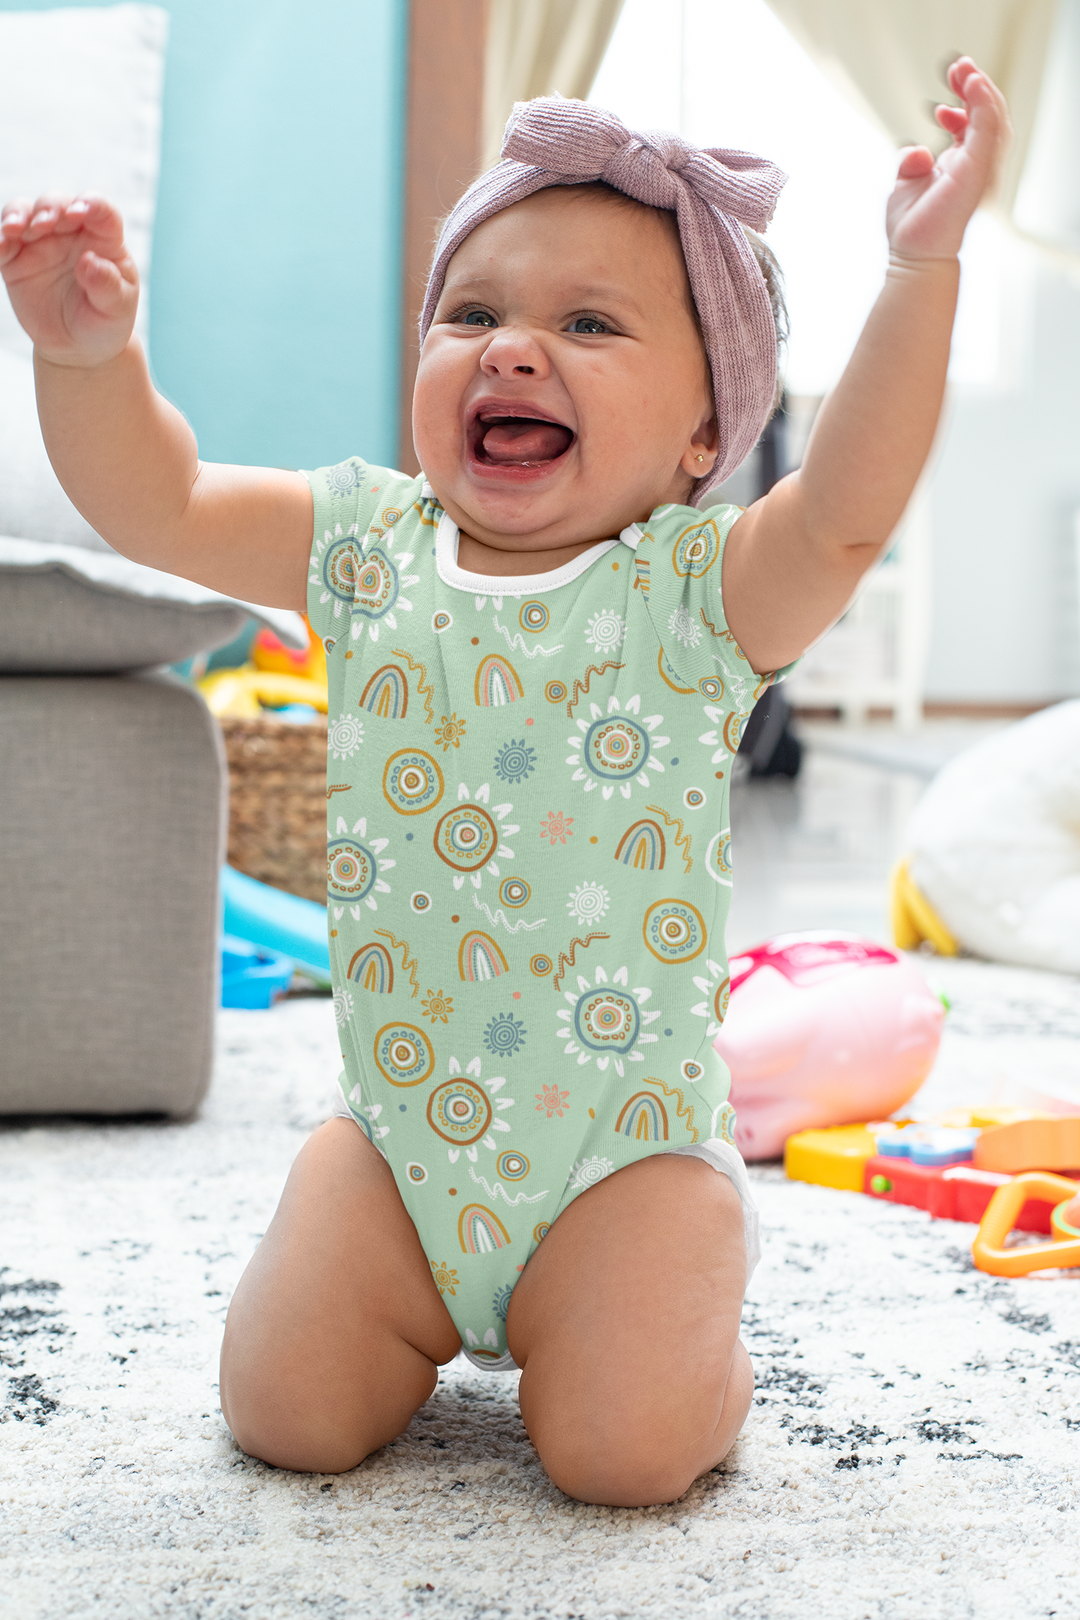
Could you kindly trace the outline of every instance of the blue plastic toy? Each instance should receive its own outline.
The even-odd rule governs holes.
[[[972,1161],[976,1141],[980,1133],[978,1129],[923,1125],[913,1123],[889,1131],[876,1133],[876,1151],[880,1156],[909,1158],[916,1166],[939,1167]]]
[[[226,934],[221,938],[221,1007],[266,1010],[288,990],[294,971],[293,961],[280,953],[264,949]]]
[[[328,988],[331,983],[326,906],[277,890],[225,865],[220,872],[224,933],[268,953],[275,953],[288,959],[297,970],[319,987]]]

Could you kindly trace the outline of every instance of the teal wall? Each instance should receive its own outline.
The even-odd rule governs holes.
[[[159,387],[189,416],[205,459],[296,467],[330,463],[353,453],[390,465],[396,460],[400,319],[399,307],[407,0],[160,0],[171,17],[166,67],[161,174],[150,283],[152,360]],[[45,0],[0,0],[0,10],[48,10]]]

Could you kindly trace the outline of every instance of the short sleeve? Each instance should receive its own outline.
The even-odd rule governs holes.
[[[312,490],[314,515],[307,598],[308,616],[312,628],[330,652],[349,620],[361,558],[369,535],[381,536],[399,517],[405,506],[412,503],[422,480],[368,464],[354,457],[335,465],[304,474]]]
[[[727,625],[721,586],[723,555],[728,535],[744,509],[731,504],[699,511],[686,507],[659,508],[643,527],[635,559],[639,587],[645,593],[651,619],[659,641],[662,670],[669,684],[715,701],[725,694],[734,707],[750,707],[767,687],[788,673],[793,666],[763,675],[756,674]]]

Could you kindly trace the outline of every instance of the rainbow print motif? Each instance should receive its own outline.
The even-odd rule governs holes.
[[[397,720],[407,716],[409,692],[407,676],[399,666],[391,664],[378,669],[369,679],[361,695],[359,703],[360,708],[381,718]]]
[[[386,947],[370,941],[354,954],[348,965],[348,978],[370,992],[384,994],[392,992],[394,985],[394,968],[392,959]]]
[[[662,1101],[651,1093],[638,1092],[625,1103],[616,1120],[616,1130],[636,1141],[652,1142],[669,1139],[669,1124],[667,1112]]]
[[[489,1253],[508,1246],[511,1240],[505,1226],[495,1213],[481,1204],[470,1204],[463,1209],[458,1221],[458,1237],[462,1252],[473,1255]]]
[[[497,942],[488,934],[478,929],[464,935],[458,950],[458,969],[460,978],[466,982],[480,982],[493,979],[508,973],[509,969],[506,957]]]
[[[516,702],[524,696],[524,690],[519,676],[513,665],[502,656],[493,654],[482,659],[476,671],[474,687],[475,703],[481,707],[497,707]]]
[[[651,872],[663,869],[666,855],[666,843],[663,831],[657,822],[651,819],[641,819],[628,828],[620,840],[615,853],[615,859],[637,871]]]

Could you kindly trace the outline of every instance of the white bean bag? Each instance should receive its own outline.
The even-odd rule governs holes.
[[[910,878],[963,948],[994,961],[1080,974],[1080,700],[1072,700],[1040,712],[970,747],[939,772],[916,807],[908,833]]]

